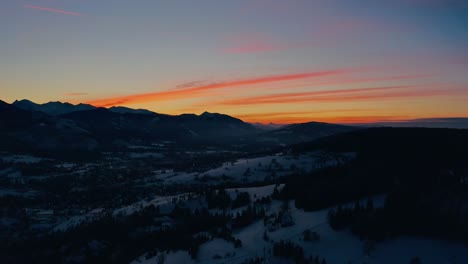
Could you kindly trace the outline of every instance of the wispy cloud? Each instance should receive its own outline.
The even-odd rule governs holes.
[[[171,100],[190,98],[198,97],[204,95],[208,92],[226,88],[241,86],[251,86],[261,84],[280,82],[311,78],[314,78],[344,74],[353,71],[350,69],[336,69],[334,70],[320,71],[297,73],[293,74],[273,75],[239,80],[229,81],[197,86],[190,86],[186,88],[149,93],[136,94],[109,98],[98,99],[87,102],[89,104],[105,107],[126,104],[130,104],[147,102]]]
[[[270,118],[277,119],[279,118],[277,117],[294,116],[309,116],[315,114],[341,113],[356,112],[363,113],[361,112],[369,111],[369,109],[361,109],[356,108],[352,109],[329,109],[310,111],[289,111],[279,112],[257,113],[237,114],[233,115],[241,119],[250,120],[261,119],[265,118],[272,119]]]
[[[380,100],[405,97],[416,97],[439,96],[466,93],[468,90],[464,89],[461,90],[456,88],[450,89],[433,89],[415,90],[415,88],[421,88],[421,86],[415,86],[408,85],[404,86],[396,86],[376,87],[352,89],[330,90],[306,92],[294,93],[287,93],[259,96],[249,97],[227,100],[214,103],[220,105],[249,105],[272,104],[296,103],[307,102],[341,102],[361,100]]]
[[[75,16],[85,16],[85,14],[81,13],[68,11],[59,9],[45,7],[30,5],[23,5],[24,8],[33,9],[44,11],[52,12],[54,13],[58,13],[66,15]]]
[[[413,79],[418,79],[437,76],[434,74],[406,74],[408,75],[387,76],[379,77],[357,78],[353,78],[339,79],[328,81],[323,81],[315,84],[325,85],[342,84],[349,84],[360,83],[371,82],[392,81],[397,81]]]
[[[324,100],[346,96],[346,94],[381,91],[389,90],[402,89],[412,87],[410,86],[390,86],[388,87],[377,87],[363,88],[349,89],[329,90],[315,91],[305,92],[283,93],[267,95],[248,97],[236,99],[232,99],[219,102],[219,104],[224,105],[238,105],[261,104],[281,103],[294,102]]]
[[[178,89],[183,89],[193,87],[199,86],[203,84],[204,83],[206,82],[203,81],[190,81],[192,82],[188,82],[180,84],[175,87]]]

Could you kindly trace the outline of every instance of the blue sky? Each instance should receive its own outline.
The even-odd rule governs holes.
[[[226,113],[253,121],[286,123],[310,120],[338,121],[342,122],[392,120],[427,117],[468,116],[467,48],[468,44],[468,1],[452,0],[393,0],[389,1],[287,0],[185,1],[125,0],[9,0],[0,2],[0,84],[3,100],[10,102],[16,99],[27,98],[37,102],[57,101],[84,102],[102,106],[118,104],[172,114],[209,111]]]

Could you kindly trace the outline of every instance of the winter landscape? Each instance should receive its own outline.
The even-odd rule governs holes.
[[[0,2],[0,264],[61,263],[204,264],[468,264],[468,0],[208,0],[184,1],[66,0],[17,0]]]
[[[1,230],[3,263],[49,262],[68,263],[94,262],[145,263],[466,263],[468,259],[467,249],[468,215],[467,184],[468,130],[431,128],[372,128],[311,122],[264,129],[226,115],[208,113],[186,116],[164,116],[154,113],[117,112],[105,108],[79,109],[63,114],[50,113],[46,106],[54,105],[55,112],[70,105],[59,103],[37,104],[25,100],[1,104],[0,113],[2,129],[0,163],[2,215]],[[207,128],[221,133],[227,128],[239,137],[207,135]],[[312,138],[304,142],[291,142],[292,138],[307,137]]]

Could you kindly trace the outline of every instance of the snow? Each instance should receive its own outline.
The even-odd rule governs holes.
[[[208,242],[200,246],[198,253],[198,260],[202,261],[208,261],[216,259],[222,259],[227,256],[231,256],[236,253],[236,249],[234,247],[233,243],[227,241],[222,239],[215,239],[213,240]]]
[[[167,183],[185,183],[202,181],[205,182],[216,182],[223,181],[227,178],[234,181],[241,182],[256,182],[271,178],[275,178],[291,174],[296,170],[309,172],[321,167],[333,165],[338,162],[337,157],[318,152],[312,152],[299,155],[288,155],[278,154],[254,158],[242,159],[232,162],[227,162],[216,168],[199,173],[177,172],[170,170],[164,172],[156,171],[154,177]],[[354,157],[355,153],[344,153],[340,156],[341,160],[350,159]]]
[[[69,229],[73,228],[83,223],[89,223],[95,221],[99,219],[103,216],[105,212],[105,208],[95,208],[84,214],[80,215],[76,215],[71,217],[52,228],[52,231],[56,232],[61,231],[65,231]]]
[[[89,223],[99,219],[101,216],[98,214],[86,214],[84,215],[80,215],[74,216],[64,221],[52,228],[52,231],[55,232],[65,231],[69,229],[73,228],[83,223]]]
[[[348,231],[335,231],[327,224],[327,214],[329,209],[307,212],[294,207],[294,202],[291,200],[289,209],[295,223],[293,226],[285,227],[269,232],[261,219],[242,229],[234,230],[233,236],[242,241],[242,247],[236,249],[230,242],[217,238],[201,245],[198,254],[197,260],[192,260],[186,252],[179,251],[175,253],[166,254],[166,263],[241,263],[254,257],[266,257],[270,263],[284,263],[285,259],[279,259],[272,256],[273,241],[290,240],[302,246],[307,256],[316,255],[326,259],[328,264],[341,263],[361,264],[366,263],[392,264],[397,263],[409,263],[412,258],[419,257],[423,264],[468,263],[468,247],[460,243],[455,243],[428,238],[404,237],[385,241],[375,244],[375,249],[371,251],[369,256],[364,253],[364,241],[353,235]],[[253,195],[268,195],[273,190],[274,185],[260,187],[244,188],[238,188],[239,192],[246,191]],[[306,229],[319,234],[320,239],[316,241],[303,241],[303,233]],[[282,206],[282,202],[274,200],[266,213],[270,214],[278,212]],[[373,202],[376,207],[383,206],[385,195],[373,196]],[[236,189],[227,189],[228,193],[234,194]],[[263,237],[266,231],[269,238],[266,242]],[[156,261],[155,257],[146,261]],[[354,202],[345,205],[353,206]],[[133,262],[137,263],[152,263],[150,262]]]
[[[226,163],[219,167],[202,173],[202,175],[209,175],[217,177],[224,175],[239,180],[245,180],[249,182],[256,181],[261,181],[269,177],[277,177],[287,175],[291,173],[295,170],[301,170],[306,172],[310,172],[320,166],[331,164],[332,161],[322,162],[318,153],[309,153],[297,156],[289,155],[273,155],[248,159],[241,159],[231,163]]]
[[[135,213],[151,205],[158,206],[172,205],[173,201],[173,200],[184,199],[190,195],[189,193],[184,193],[182,194],[170,196],[158,196],[153,199],[150,201],[140,201],[128,206],[127,206],[114,210],[113,215],[113,216],[126,215],[130,215]]]
[[[7,156],[2,156],[1,158],[4,162],[21,163],[37,163],[46,159],[36,157],[29,155],[5,155]]]
[[[39,194],[39,192],[37,191],[31,190],[25,191],[13,189],[0,189],[0,197],[2,196],[6,196],[11,195],[9,196],[33,197]]]
[[[37,213],[37,215],[53,215],[54,213],[54,211],[49,209],[50,210],[42,210]]]
[[[164,157],[164,155],[160,153],[150,152],[132,152],[128,154],[130,158],[152,158],[159,159]]]
[[[155,179],[161,181],[163,181],[168,184],[171,183],[175,183],[188,182],[193,181],[198,173],[197,173],[175,172],[174,170],[170,169],[166,170],[157,170],[153,172],[155,174],[152,176],[147,177],[144,179],[146,183],[147,182]]]
[[[238,231],[233,234],[234,236],[242,241],[242,247],[238,250],[240,251],[237,255],[237,259],[241,262],[241,260],[245,260],[254,257],[263,255],[263,250],[267,247],[268,243],[264,239],[263,241],[263,236],[265,229],[262,221],[258,221],[253,224],[246,227]]]
[[[268,185],[266,186],[254,187],[240,188],[226,189],[226,192],[230,195],[231,199],[235,199],[237,197],[237,193],[248,192],[252,200],[255,200],[272,195],[275,187],[277,185]],[[284,186],[284,184],[280,184],[278,188],[279,188],[280,191]]]
[[[141,145],[129,145],[128,147],[129,149],[138,150],[149,150],[153,149],[152,147]]]
[[[100,214],[105,212],[105,208],[97,208],[95,209],[94,209],[88,212],[88,214]]]
[[[73,168],[77,166],[78,165],[74,163],[70,163],[66,162],[68,163],[63,163],[56,165],[57,168],[61,168],[68,169]]]
[[[165,259],[164,264],[175,264],[190,263],[194,263],[187,251],[177,251],[175,252],[164,253],[165,257]],[[130,263],[133,264],[151,264],[158,263],[157,260],[158,260],[158,256],[156,256],[146,259],[144,255],[136,260]]]

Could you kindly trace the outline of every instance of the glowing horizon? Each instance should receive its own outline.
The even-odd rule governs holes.
[[[149,1],[133,3],[109,1],[23,0],[0,3],[0,15],[2,43],[0,47],[0,78],[1,100],[12,101],[25,98],[40,103],[55,101],[90,104],[103,107],[122,106],[147,109],[155,112],[169,114],[216,112],[227,114],[248,122],[277,123],[281,124],[314,121],[337,123],[364,123],[438,117],[468,117],[468,33],[464,27],[468,22],[466,1],[432,1],[392,0],[383,2],[363,1],[246,0],[221,2],[209,0],[200,0],[195,4]]]

